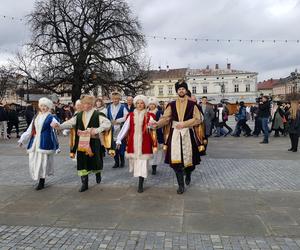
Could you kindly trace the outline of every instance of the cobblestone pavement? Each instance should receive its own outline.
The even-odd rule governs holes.
[[[92,189],[82,197],[77,194],[77,190],[66,192],[65,189],[76,190],[80,180],[76,174],[75,162],[67,158],[67,138],[61,138],[63,152],[55,156],[55,176],[47,178],[46,182],[51,188],[44,190],[45,195],[53,199],[48,202],[46,197],[42,201],[45,216],[49,208],[49,219],[63,212],[63,206],[69,206],[74,212],[60,220],[61,224],[25,223],[28,218],[36,214],[30,210],[35,206],[35,199],[41,194],[29,188],[34,184],[28,174],[28,159],[24,150],[16,149],[16,140],[0,141],[0,216],[6,216],[12,219],[0,220],[15,222],[7,225],[0,225],[0,249],[195,249],[300,249],[300,195],[300,155],[287,152],[289,145],[289,138],[270,138],[270,144],[262,146],[258,143],[262,138],[210,138],[208,155],[204,157],[192,176],[192,184],[187,193],[179,199],[172,196],[176,183],[173,172],[167,165],[159,166],[157,176],[148,175],[145,185],[149,189],[141,196],[135,196],[137,181],[128,171],[128,167],[121,169],[112,169],[113,160],[106,156],[103,173],[103,180],[100,187]],[[87,221],[81,229],[78,223],[87,215],[91,221],[98,212],[102,197],[98,197],[107,194],[111,188],[135,187],[127,191],[135,202],[127,204],[144,212],[135,218],[134,225],[129,227],[133,215],[127,215],[124,227],[104,227],[101,218],[97,218],[92,228]],[[104,205],[102,210],[109,216],[124,217],[124,214],[119,214],[118,206],[124,206],[116,196],[110,203],[115,207]],[[160,212],[151,214],[153,220],[157,220],[156,216],[161,216],[161,221],[168,221],[155,224],[148,217],[146,228],[139,227],[141,221],[151,208]],[[237,223],[245,223],[246,231],[252,231],[248,228],[260,225],[268,229],[266,233],[258,227],[256,231],[260,237],[240,232]],[[177,232],[167,226],[172,225],[174,218],[174,225],[182,224],[189,232]],[[89,206],[90,201],[94,212],[84,210],[84,217],[80,217],[80,208]],[[10,190],[27,190],[19,196],[9,194]],[[161,212],[170,209],[179,212],[173,217]],[[168,208],[159,205],[163,196],[168,202]],[[73,200],[87,202],[72,208]],[[256,192],[266,192],[264,197],[256,198]],[[98,193],[102,185],[105,187],[102,195]],[[161,190],[159,195],[154,191],[154,186]],[[93,201],[96,192],[98,195],[97,202]],[[23,220],[23,226],[14,216]],[[95,184],[94,178],[90,178],[91,185]],[[164,190],[171,187],[172,194]],[[56,196],[56,190],[62,194]],[[250,196],[244,196],[249,190]],[[16,204],[24,205],[23,209]],[[154,225],[149,229],[150,222]],[[208,226],[198,224],[208,223]],[[212,232],[204,229],[211,228]]]
[[[215,159],[204,157],[201,163],[192,175],[193,181],[192,185],[196,187],[210,189],[229,189],[252,190],[263,190],[300,191],[300,165],[298,160],[269,160],[247,159]],[[1,164],[0,168],[1,172],[0,179],[0,183],[4,185],[32,185],[33,183],[29,176],[28,169],[27,156],[15,156],[12,160],[12,156],[1,156],[1,162],[5,162],[5,164]],[[55,169],[55,175],[47,180],[47,183],[53,185],[79,185],[79,179],[76,173],[75,163],[63,156],[57,156],[55,160],[56,164]],[[103,185],[121,186],[136,185],[136,178],[133,178],[131,173],[128,172],[128,167],[121,169],[112,169],[113,161],[107,157],[105,161],[105,167],[103,173]],[[173,171],[167,165],[163,165],[158,168],[158,172],[156,176],[152,176],[149,169],[149,177],[146,181],[148,186],[168,187],[176,185],[176,182]]]
[[[300,249],[300,239],[296,239],[275,237],[268,237],[264,238],[260,237],[224,236],[222,235],[207,235],[187,233],[154,232],[140,231],[101,230],[61,228],[48,227],[10,226],[0,226],[0,247],[2,250],[7,249],[114,249],[118,250],[125,249],[137,249],[175,249],[205,249],[209,250],[218,249],[273,249]]]

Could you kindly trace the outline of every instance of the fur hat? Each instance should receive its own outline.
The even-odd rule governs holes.
[[[50,109],[54,108],[53,107],[53,102],[49,99],[45,97],[43,97],[39,99],[38,106],[41,107],[39,106],[44,105],[46,106]]]
[[[156,97],[150,97],[148,100],[150,101],[147,103],[151,104],[155,104],[157,107],[159,104],[159,103]]]
[[[175,88],[177,94],[178,89],[182,87],[185,88],[188,92],[188,86],[186,82],[184,81],[178,81],[177,83],[176,81]]]
[[[134,98],[133,102],[136,107],[136,104],[138,100],[142,100],[145,104],[146,108],[148,106],[149,102],[148,103],[148,98],[146,96],[142,95],[138,95]]]
[[[89,104],[94,105],[95,103],[95,98],[94,96],[84,95],[86,96],[82,96],[81,99],[80,98],[82,104],[86,103]]]

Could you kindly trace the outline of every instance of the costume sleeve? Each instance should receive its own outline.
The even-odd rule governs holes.
[[[27,144],[31,136],[32,132],[32,130],[34,119],[33,119],[26,131],[22,134],[20,139],[19,139],[18,143]]]
[[[96,128],[97,134],[99,134],[110,129],[111,127],[111,122],[107,118],[100,115],[99,116],[99,128]]]
[[[130,126],[130,118],[128,117],[123,126],[117,137],[116,144],[120,144],[118,145],[122,144],[122,140],[124,139],[126,135],[129,130]]]
[[[61,124],[60,125],[60,129],[68,129],[72,128],[76,126],[76,116],[73,117],[69,120]],[[55,119],[54,117],[53,120]]]
[[[184,127],[187,128],[193,127],[199,125],[201,122],[201,115],[199,110],[197,106],[195,104],[193,114],[193,118],[183,122]]]
[[[157,123],[158,127],[159,128],[164,126],[170,123],[170,121],[172,117],[172,115],[171,106],[168,106],[165,111],[163,115],[161,117]]]

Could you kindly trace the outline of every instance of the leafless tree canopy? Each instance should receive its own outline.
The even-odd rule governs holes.
[[[18,55],[19,70],[26,74],[29,78],[41,87],[59,93],[71,92],[73,101],[79,98],[82,92],[87,92],[100,85],[104,91],[108,92],[113,88],[118,88],[126,92],[133,93],[145,87],[144,80],[147,76],[148,66],[142,63],[140,58],[145,42],[139,23],[132,13],[127,3],[123,0],[45,0],[36,2],[34,11],[29,17],[29,24],[32,30],[32,40],[28,45],[27,53]]]

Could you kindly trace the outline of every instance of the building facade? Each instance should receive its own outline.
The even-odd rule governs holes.
[[[258,73],[231,69],[231,65],[227,64],[227,69],[220,69],[217,63],[214,69],[210,69],[208,65],[205,69],[190,69],[186,68],[180,69],[170,69],[154,71],[151,71],[150,83],[151,89],[146,93],[150,96],[156,96],[159,100],[166,101],[173,100],[176,96],[174,85],[178,80],[183,78],[187,81],[190,90],[198,99],[205,95],[213,102],[218,102],[222,99],[226,99],[231,102],[243,100],[246,102],[253,102],[257,96],[257,90],[256,86]]]

